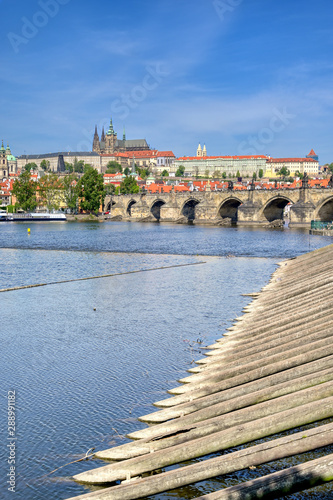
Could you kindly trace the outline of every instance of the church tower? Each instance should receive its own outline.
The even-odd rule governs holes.
[[[7,177],[8,175],[7,164],[7,160],[6,151],[3,144],[3,140],[2,143],[0,150],[0,177]]]
[[[99,137],[97,130],[97,124],[95,127],[95,132],[93,140],[93,152],[100,152],[100,148]]]
[[[105,137],[104,126],[103,124],[101,138],[101,142],[105,142]]]
[[[117,143],[117,135],[114,131],[112,122],[112,118],[111,117],[109,129],[106,135],[105,140],[105,153],[111,154],[115,151]]]
[[[199,144],[197,150],[197,157],[201,157],[203,156],[202,149],[200,143]]]
[[[205,144],[204,145],[202,153],[202,156],[205,157],[207,156],[207,152]]]

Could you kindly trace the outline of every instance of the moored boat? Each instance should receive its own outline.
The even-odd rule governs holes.
[[[53,213],[33,212],[31,213],[18,213],[8,214],[4,217],[6,221],[15,222],[29,222],[52,221],[67,221],[65,213]]]

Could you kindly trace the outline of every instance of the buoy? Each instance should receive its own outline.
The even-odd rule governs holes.
[[[28,228],[27,231],[30,235],[30,228]]]

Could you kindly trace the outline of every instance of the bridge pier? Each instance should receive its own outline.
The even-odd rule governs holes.
[[[209,201],[202,202],[196,206],[195,211],[195,218],[193,222],[199,224],[204,224],[215,225],[218,221],[222,221],[222,217],[218,217],[217,210],[216,206]]]
[[[238,215],[237,226],[247,226],[260,225],[268,221],[258,220],[258,216],[259,212],[262,207],[259,202],[248,201],[239,206],[238,211]]]
[[[290,209],[290,221],[289,226],[292,228],[298,227],[301,228],[311,228],[311,221],[314,217],[315,206],[308,198],[308,188],[301,188],[299,194],[299,201],[292,205]]]

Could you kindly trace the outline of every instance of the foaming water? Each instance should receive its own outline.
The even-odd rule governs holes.
[[[178,255],[179,245],[204,250],[207,246],[206,235],[215,234],[204,228],[185,228],[174,235],[169,225],[159,247],[156,232],[147,225],[98,225],[94,230],[78,224],[32,226],[32,237],[27,238],[25,225],[10,225],[1,235],[11,233],[11,244],[21,242],[18,249],[0,249],[0,269],[1,288],[35,283],[56,281],[158,267],[195,263],[204,260],[205,264],[172,268],[86,281],[51,285],[46,287],[14,291],[0,294],[1,327],[2,421],[6,419],[7,390],[17,390],[17,485],[15,497],[20,500],[65,499],[91,490],[70,480],[70,476],[87,469],[105,464],[98,460],[71,464],[49,475],[55,469],[83,457],[91,446],[101,450],[127,441],[124,435],[146,426],[135,419],[154,410],[152,402],[167,398],[166,390],[176,385],[196,359],[203,357],[198,339],[206,346],[219,338],[249,300],[240,294],[257,291],[265,284],[276,267],[277,258],[256,257],[252,245],[254,232],[245,232],[249,237],[246,250],[253,258],[241,256],[244,248],[238,247],[223,230],[212,248],[215,252],[239,254],[239,257],[197,256],[194,250],[191,255]],[[219,478],[167,494],[155,495],[150,499],[192,498],[222,486]],[[296,248],[280,236],[280,247],[275,252],[296,252]],[[2,475],[6,474],[6,449],[1,449]],[[306,245],[299,247],[298,252],[306,251],[307,238],[297,232],[296,237]],[[128,239],[127,226],[134,232],[136,240]],[[167,236],[170,240],[169,253],[163,253]],[[156,253],[146,253],[152,244],[160,250]],[[10,493],[2,490],[0,498],[10,498]],[[24,239],[30,244],[31,249],[22,249]],[[127,235],[123,240],[121,231]],[[67,247],[76,247],[74,252]]]

